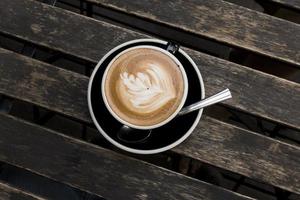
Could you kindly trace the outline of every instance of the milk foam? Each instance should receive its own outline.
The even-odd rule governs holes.
[[[176,97],[176,91],[173,85],[172,76],[166,71],[162,68],[152,63],[148,63],[146,67],[144,66],[140,68],[140,71],[134,74],[130,74],[126,72],[121,73],[119,82],[120,94],[122,96],[122,100],[125,106],[131,110],[140,113],[150,113],[155,111],[159,109]]]

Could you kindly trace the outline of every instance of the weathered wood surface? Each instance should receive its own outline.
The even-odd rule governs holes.
[[[11,117],[0,115],[0,119],[1,123],[0,128],[1,135],[0,142],[0,159],[11,164],[28,169],[39,174],[44,175],[48,177],[102,196],[107,199],[201,199],[251,199],[246,197],[217,187],[149,164],[98,147],[60,134],[59,133],[36,126],[29,123],[23,122]]]
[[[223,103],[224,104],[254,115],[258,116],[296,128],[300,130],[300,84],[288,81],[284,79],[254,70],[219,59],[191,50],[185,49],[188,54],[192,57],[197,64],[203,76],[207,96],[213,95],[225,87],[227,87],[231,90],[233,97],[231,100]]]
[[[0,183],[0,199],[3,200],[43,200],[43,198],[38,197],[32,194],[30,194],[28,193],[12,187],[3,183]]]
[[[278,3],[287,7],[295,9],[300,10],[300,1],[298,0],[267,0],[269,1]]]
[[[202,0],[189,0],[181,1],[167,0],[158,2],[154,0],[127,1],[121,0],[88,0],[104,7],[113,9],[146,19],[189,32],[231,45],[246,49],[274,58],[294,64],[300,67],[300,26],[296,24],[286,21],[227,2],[219,0],[212,1]]]
[[[175,152],[207,162],[213,165],[221,167],[244,175],[248,177],[274,185],[278,186],[284,189],[300,194],[300,148],[265,137],[253,132],[251,132],[238,128],[208,117],[204,117],[188,140],[174,149]]]
[[[258,180],[263,181],[293,192],[300,193],[300,151],[299,147],[292,146],[236,127],[205,116],[204,116],[196,129],[190,138],[183,144],[172,150],[185,155],[211,164]],[[88,78],[84,76],[49,65],[5,50],[0,50],[0,93],[27,101],[69,116],[89,122],[91,122],[86,101]]]
[[[89,114],[87,107],[87,96],[88,78],[84,76],[64,70],[55,68],[45,63],[39,62],[24,56],[20,56],[20,54],[16,54],[0,48],[0,92],[19,99],[37,104],[46,108],[63,114],[69,116],[73,116],[74,111],[81,110],[81,113],[75,117],[86,122],[91,120],[86,118]]]
[[[15,36],[38,44],[49,48],[61,51],[68,54],[72,54],[77,53],[78,57],[91,61],[98,60],[114,46],[129,40],[145,37],[140,34],[123,28],[75,14],[71,12],[45,4],[39,2],[28,0],[20,1],[0,0],[0,6],[1,10],[0,15],[0,32]],[[82,48],[79,46],[89,47],[88,52]],[[80,56],[78,53],[82,51],[85,51]]]
[[[147,35],[143,35],[136,32],[84,17],[70,12],[33,1],[14,1],[2,0],[0,3],[7,7],[0,12],[0,31],[32,42],[46,47],[64,52],[96,63],[108,50],[121,43],[132,39],[149,37]],[[210,95],[218,92],[225,87],[229,87],[233,93],[233,99],[229,101],[224,102],[224,104],[255,115],[296,128],[300,129],[300,85],[254,70],[238,65],[195,51],[187,50],[195,60],[199,67],[204,79],[207,94]],[[13,21],[17,23],[10,23]]]

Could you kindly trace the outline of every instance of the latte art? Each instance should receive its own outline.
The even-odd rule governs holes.
[[[103,89],[105,94],[106,102],[109,106],[110,111],[120,120],[134,126],[153,126],[168,119],[173,113],[182,107],[184,96],[186,98],[184,77],[180,68],[178,64],[168,54],[152,48],[134,48],[118,55],[110,64],[106,72],[107,74],[103,80],[104,84]]]
[[[172,82],[172,77],[166,72],[153,64],[150,64],[148,68],[143,72],[139,72],[135,75],[125,72],[120,75],[121,80],[119,87],[123,89],[119,91],[125,105],[131,110],[140,113],[150,113],[160,108],[170,101],[176,97],[176,92]]]

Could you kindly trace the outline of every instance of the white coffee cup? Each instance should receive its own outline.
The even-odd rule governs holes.
[[[105,54],[97,64],[90,78],[88,89],[87,98],[89,111],[93,122],[101,135],[106,139],[112,144],[117,147],[125,151],[138,154],[153,154],[163,152],[173,148],[180,144],[190,136],[199,123],[201,117],[203,112],[203,109],[194,112],[196,116],[187,119],[193,122],[192,123],[187,130],[182,131],[181,137],[165,145],[148,149],[138,148],[127,143],[123,143],[115,138],[116,133],[105,126],[105,120],[97,119],[97,113],[107,112],[100,109],[95,110],[92,102],[93,98],[93,88],[96,87],[99,93],[96,98],[102,98],[100,90],[101,90],[101,82],[95,82],[97,79],[97,75],[102,67],[106,67],[103,65],[107,59],[116,52],[119,51],[127,46],[135,46],[139,44],[154,44],[160,46],[167,46],[168,42],[156,39],[145,38],[143,39],[137,39],[125,42],[115,47]],[[189,70],[198,77],[190,81],[196,84],[199,90],[193,91],[188,92],[197,92],[200,96],[199,100],[204,99],[205,97],[205,89],[203,79],[200,72],[199,68],[190,56],[181,48],[178,49],[178,54],[189,63]],[[149,143],[156,143],[156,141],[149,140],[145,142],[145,145]],[[166,130],[172,132],[171,127]],[[100,72],[102,80],[103,74]],[[181,132],[181,130],[175,130],[177,132]],[[104,108],[105,106],[103,101]],[[172,137],[172,134],[169,135]],[[111,118],[115,119],[114,117]]]
[[[121,52],[112,59],[108,65],[103,75],[101,86],[102,96],[104,102],[106,107],[112,116],[121,123],[132,128],[139,129],[152,129],[160,127],[166,124],[176,117],[182,108],[186,100],[188,92],[188,81],[186,73],[182,65],[179,61],[173,54],[168,51],[161,48],[155,46],[145,45],[139,45],[141,46],[137,46],[126,49],[125,50]],[[116,60],[119,57],[129,51],[137,49],[141,49],[143,48],[156,50],[166,55],[174,61],[178,66],[180,71],[183,78],[183,85],[184,85],[182,98],[176,110],[166,119],[156,124],[149,126],[145,126],[132,124],[124,120],[117,115],[110,106],[107,99],[105,92],[105,81],[109,70],[112,65]]]

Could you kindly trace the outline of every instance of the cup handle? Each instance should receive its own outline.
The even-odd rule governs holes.
[[[167,44],[166,50],[173,54],[174,54],[179,50],[180,46],[180,45],[174,42],[169,41]]]

